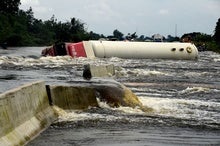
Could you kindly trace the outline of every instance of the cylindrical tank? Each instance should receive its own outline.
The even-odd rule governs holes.
[[[170,43],[166,42],[136,42],[116,41],[89,41],[92,45],[93,50],[95,55],[95,57],[105,58],[106,57],[116,57],[123,58],[144,59],[149,58],[168,59],[197,59],[198,57],[198,51],[195,45],[191,43],[186,43],[174,42]]]

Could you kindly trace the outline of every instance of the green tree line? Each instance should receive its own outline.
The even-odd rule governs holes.
[[[7,43],[8,46],[41,46],[50,45],[60,41],[69,42],[78,42],[84,40],[97,40],[101,38],[111,39],[113,38],[116,40],[122,40],[127,37],[117,29],[114,30],[112,35],[105,37],[104,35],[93,32],[92,31],[88,32],[85,27],[86,24],[75,18],[71,18],[70,21],[64,22],[58,21],[53,15],[49,20],[43,21],[39,19],[34,18],[34,14],[31,7],[26,11],[19,9],[20,0],[1,0],[0,3],[0,44]],[[186,36],[190,36],[193,42],[198,46],[205,45],[210,50],[220,52],[220,17],[217,22],[215,27],[213,36],[198,32],[188,33],[179,38],[168,35],[166,41],[179,41]],[[143,36],[142,34],[139,38],[134,32],[133,37],[137,41],[144,41],[151,38]]]
[[[71,17],[71,21],[63,23],[59,21],[57,21],[53,15],[50,20],[44,21],[34,18],[33,12],[31,8],[27,11],[19,10],[15,13],[0,13],[0,43],[2,43],[6,42],[10,46],[23,46],[44,45],[48,45],[57,41],[69,41],[76,42],[89,39],[89,33],[85,30],[84,23],[83,23],[79,20]]]
[[[34,14],[31,7],[28,11],[19,10],[20,0],[1,0],[0,3],[0,44],[5,43],[9,46],[30,46],[49,45],[58,41],[66,41],[77,42],[90,39],[90,34],[93,35],[95,34],[88,33],[85,28],[85,24],[80,21],[80,20],[75,18],[71,18],[70,21],[66,22],[57,21],[57,20],[53,15],[50,20],[44,21],[34,18]]]

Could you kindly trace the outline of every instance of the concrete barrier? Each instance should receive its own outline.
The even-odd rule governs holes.
[[[95,107],[99,107],[98,103],[97,98],[107,103],[112,107],[125,106],[135,107],[138,106],[142,108],[142,104],[141,103],[138,99],[136,95],[132,93],[132,91],[127,88],[123,85],[113,80],[97,78],[93,79],[88,82],[86,81],[78,83],[79,82],[72,82],[71,85],[53,85],[49,86],[50,90],[52,104],[64,109],[84,109],[89,107],[90,106]]]
[[[97,107],[98,105],[96,98],[95,90],[89,87],[81,86],[73,86],[75,85],[67,86],[57,85],[53,85],[51,86],[50,87],[49,85],[52,104],[64,109],[68,110],[69,109],[85,109],[89,107],[90,106]]]
[[[15,146],[24,145],[27,143],[48,127],[53,121],[57,119],[60,110],[65,109],[69,110],[74,109],[85,109],[91,106],[94,107],[99,107],[98,103],[97,98],[108,103],[111,107],[126,106],[134,107],[138,106],[145,111],[150,110],[143,107],[141,103],[138,99],[136,95],[123,85],[113,80],[104,79],[100,79],[96,78],[89,81],[77,82],[72,81],[71,85],[47,85],[45,88],[45,83],[41,81],[36,82],[24,85],[12,90],[6,92],[0,95],[0,146]],[[60,108],[56,108],[57,105]]]
[[[113,77],[111,76],[115,75],[115,68],[113,64],[105,65],[94,65],[86,64],[88,65],[84,65],[83,77],[86,79],[91,79],[93,77]]]
[[[51,106],[49,105],[48,98],[44,82],[40,81],[24,85],[17,88],[4,93],[0,95],[0,146],[10,146],[23,145],[32,139],[51,124],[57,117],[57,116]]]

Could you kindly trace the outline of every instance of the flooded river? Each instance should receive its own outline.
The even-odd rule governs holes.
[[[121,146],[150,146],[154,145],[159,146],[192,145],[220,145],[220,55],[213,52],[199,52],[199,60],[173,60],[151,59],[143,59],[97,58],[93,59],[83,58],[74,59],[68,56],[56,57],[40,57],[42,47],[27,47],[23,48],[10,48],[6,50],[0,49],[0,93],[28,82],[39,80],[43,80],[48,84],[71,84],[71,82],[83,82],[82,74],[83,70],[83,65],[88,64],[102,65],[113,64],[116,68],[116,75],[111,78],[122,83],[132,90],[138,97],[144,106],[152,108],[154,111],[147,113],[142,111],[138,108],[122,107],[116,108],[112,108],[103,102],[99,102],[100,108],[91,108],[81,111],[68,111],[68,114],[59,117],[47,130],[42,133],[34,140],[27,145],[30,146],[89,146],[106,146],[110,145]]]

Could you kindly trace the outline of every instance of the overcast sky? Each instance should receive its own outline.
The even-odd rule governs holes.
[[[158,33],[165,36],[169,35],[176,36],[174,35],[181,36],[185,33],[196,32],[200,32],[208,34],[213,34],[218,18],[220,18],[220,0],[21,0],[21,9],[26,10],[30,7],[32,7],[35,18],[46,20],[50,19],[54,13],[58,21],[67,22],[73,17],[82,20],[80,21],[86,24],[87,31],[93,31],[100,34],[108,35],[112,35],[113,30],[117,29],[125,35],[129,33],[137,32],[137,35],[151,36],[154,34]]]

